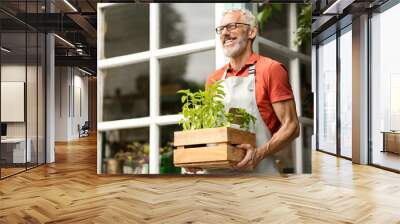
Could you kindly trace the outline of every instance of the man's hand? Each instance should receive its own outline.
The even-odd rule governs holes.
[[[200,168],[190,167],[184,167],[186,171],[191,173],[195,174],[200,171],[202,171],[204,170]]]
[[[258,149],[249,144],[242,144],[235,147],[240,148],[246,150],[246,152],[245,156],[242,161],[239,162],[236,166],[236,168],[243,169],[254,169],[263,158],[264,160],[264,154],[262,150],[260,149]]]

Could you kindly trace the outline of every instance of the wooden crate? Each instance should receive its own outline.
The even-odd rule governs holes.
[[[233,165],[242,160],[245,154],[245,150],[237,148],[234,145],[243,144],[250,144],[254,146],[256,145],[256,138],[255,134],[237,129],[226,127],[216,128],[187,131],[174,132],[174,146],[178,148],[174,152],[174,165],[178,167],[194,167],[211,169],[216,168],[232,168]]]

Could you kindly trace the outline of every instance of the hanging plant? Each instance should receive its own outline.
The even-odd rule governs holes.
[[[311,34],[312,14],[312,5],[309,3],[302,8],[300,14],[298,18],[298,27],[296,33],[296,37],[295,44],[298,46],[306,45],[310,43],[311,38]]]
[[[309,0],[304,2],[306,3],[302,6],[300,14],[298,16],[298,26],[296,32],[296,38],[294,42],[297,47],[308,44],[311,38],[311,34],[312,12],[312,5]],[[276,3],[273,4],[269,3],[264,3],[262,10],[258,13],[257,17],[257,21],[260,25],[259,27],[261,32],[264,26],[270,19],[274,14],[282,12],[283,5]]]
[[[270,18],[272,17],[273,13],[279,13],[282,11],[283,5],[279,3],[269,4],[265,3],[264,5],[263,3],[263,8],[257,15],[257,20],[258,24],[260,24],[259,28],[261,32],[263,30],[263,26],[262,25],[267,23]]]

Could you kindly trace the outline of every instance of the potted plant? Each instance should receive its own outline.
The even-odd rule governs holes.
[[[124,149],[120,149],[120,151],[115,154],[114,159],[116,161],[111,164],[113,165],[112,172],[110,173],[115,174],[119,174],[123,173],[123,166],[125,159],[125,154],[123,150]],[[112,159],[111,161],[113,161]]]
[[[200,90],[196,92],[192,92],[189,90],[181,90],[177,92],[184,95],[180,98],[183,104],[182,111],[183,118],[180,122],[184,131],[174,132],[174,146],[178,148],[174,152],[174,165],[178,167],[197,167],[210,169],[211,168],[232,168],[234,164],[242,160],[245,154],[245,151],[234,146],[240,144],[250,144],[255,146],[256,139],[255,134],[250,132],[250,126],[255,124],[256,118],[248,113],[242,108],[231,108],[227,112],[222,101],[225,95],[221,82],[223,81],[217,81],[205,90]]]

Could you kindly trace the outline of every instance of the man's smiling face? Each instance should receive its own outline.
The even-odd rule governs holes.
[[[225,28],[220,35],[220,39],[223,49],[224,54],[228,57],[234,57],[243,53],[246,48],[248,41],[250,41],[248,34],[249,26],[242,24],[238,24],[236,29],[234,29],[228,32],[226,28]],[[221,26],[224,26],[230,23],[246,23],[241,14],[237,12],[232,12],[224,15],[221,22]]]

